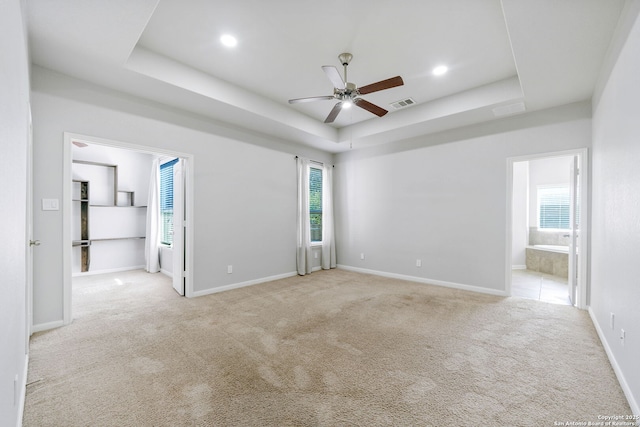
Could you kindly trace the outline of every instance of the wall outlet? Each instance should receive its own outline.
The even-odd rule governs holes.
[[[416,267],[420,267],[422,266],[422,262],[421,259],[417,259],[416,262]]]
[[[610,313],[610,327],[613,331],[614,328],[614,325],[615,315],[612,311],[612,313]]]
[[[625,342],[625,340],[626,334],[624,329],[621,329],[620,334],[620,338],[622,346],[624,346]]]
[[[365,259],[365,254],[363,253],[360,254],[360,259],[363,260]]]
[[[227,272],[228,274],[232,274],[233,272],[233,267],[232,265],[228,265],[227,268]]]

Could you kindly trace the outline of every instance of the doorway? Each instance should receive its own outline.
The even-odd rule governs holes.
[[[588,202],[584,196],[588,193],[587,149],[512,158],[508,159],[508,188],[506,280],[506,290],[509,295],[583,308],[587,306],[587,284],[586,280],[587,262],[586,228],[581,224],[587,224]]]
[[[193,162],[193,155],[97,138],[65,133],[64,151],[65,159],[63,178],[65,182],[63,201],[67,213],[63,219],[64,264],[63,268],[64,282],[64,323],[69,324],[72,320],[73,277],[145,268],[144,250],[147,233],[147,216],[150,177],[155,158],[178,158],[181,164],[182,191],[178,191],[181,202],[174,207],[181,227],[176,227],[180,257],[173,256],[173,266],[165,265],[165,274],[168,270],[174,277],[174,287],[181,295],[192,296],[193,290],[190,274],[192,270],[193,174],[190,166]]]

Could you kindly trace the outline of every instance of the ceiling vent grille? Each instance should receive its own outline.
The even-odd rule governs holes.
[[[493,114],[497,117],[503,116],[520,113],[525,111],[525,106],[523,102],[519,102],[512,104],[493,108]]]
[[[409,107],[416,104],[416,102],[411,98],[407,98],[405,99],[393,102],[389,105],[394,109],[397,110]]]

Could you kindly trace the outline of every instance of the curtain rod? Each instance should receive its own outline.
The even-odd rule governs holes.
[[[314,163],[319,164],[324,166],[324,163],[322,162],[310,159],[309,160],[309,161]],[[296,154],[295,159],[297,159],[300,157],[298,156]],[[335,167],[335,165],[332,165],[330,166]]]

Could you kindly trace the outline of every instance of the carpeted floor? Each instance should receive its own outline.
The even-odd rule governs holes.
[[[630,410],[587,313],[570,307],[516,298],[502,298],[333,269],[193,299],[178,297],[167,278],[138,271],[83,278],[74,282],[74,322],[68,326],[32,336],[24,426],[548,426],[558,423],[598,421],[598,415],[631,414]]]

